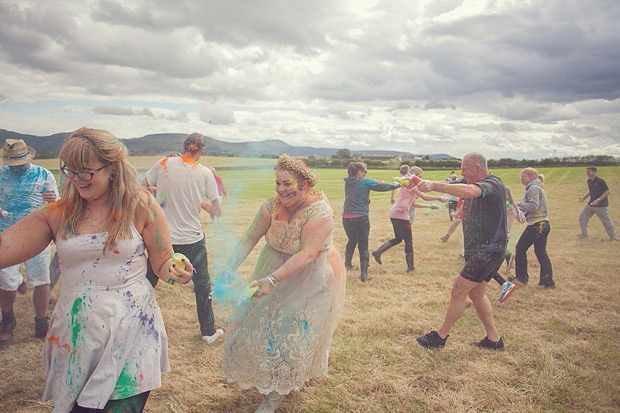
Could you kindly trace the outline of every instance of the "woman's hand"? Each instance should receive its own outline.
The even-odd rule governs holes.
[[[256,297],[260,297],[265,296],[270,294],[274,287],[271,283],[268,277],[261,278],[263,279],[253,281],[249,286],[254,287],[258,286],[260,288],[259,289],[256,293]]]
[[[173,284],[177,282],[181,284],[186,284],[190,281],[193,276],[194,270],[193,266],[187,258],[184,258],[180,261],[185,265],[184,269],[179,266],[175,264],[171,264],[168,270],[169,274],[168,283]],[[173,268],[178,275],[176,275],[172,272]]]

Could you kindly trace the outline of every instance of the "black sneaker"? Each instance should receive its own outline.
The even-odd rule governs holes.
[[[417,337],[416,340],[420,345],[428,349],[443,348],[449,335],[443,340],[436,331],[432,331],[424,336]]]
[[[37,338],[44,338],[46,337],[49,326],[49,319],[48,317],[44,317],[40,318],[36,317],[34,319],[35,323],[34,330],[34,336]]]
[[[503,351],[504,349],[504,344],[502,339],[500,336],[500,340],[498,342],[494,342],[490,340],[485,335],[485,338],[478,342],[475,342],[471,344],[474,345],[480,348],[492,350]]]

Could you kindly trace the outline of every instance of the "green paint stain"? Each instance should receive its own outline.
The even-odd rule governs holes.
[[[125,398],[130,397],[136,394],[137,390],[138,384],[136,380],[129,370],[130,370],[129,364],[125,364],[120,374],[114,389],[114,393],[116,397],[121,398]]]
[[[71,345],[73,350],[77,350],[77,342],[79,338],[81,332],[84,327],[84,323],[80,314],[81,310],[85,307],[82,297],[78,297],[74,302],[71,311]]]
[[[162,251],[163,249],[163,247],[161,237],[159,231],[160,230],[156,228],[154,232],[155,232],[154,239],[156,245],[158,249],[158,251]]]

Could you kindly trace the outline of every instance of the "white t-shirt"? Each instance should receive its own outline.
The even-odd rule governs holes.
[[[145,175],[149,185],[157,187],[157,200],[166,215],[170,233],[171,243],[178,245],[186,245],[200,241],[204,236],[201,225],[201,219],[200,214],[202,201],[205,197],[212,202],[220,198],[218,192],[216,181],[211,171],[203,165],[183,157],[173,157],[169,158],[163,158],[152,167]]]

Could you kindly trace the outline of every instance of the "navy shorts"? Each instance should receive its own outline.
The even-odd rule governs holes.
[[[466,257],[466,263],[460,274],[464,278],[472,282],[480,283],[484,281],[488,282],[492,279],[494,274],[498,271],[502,264],[505,256],[505,252],[477,252]]]

